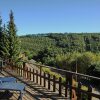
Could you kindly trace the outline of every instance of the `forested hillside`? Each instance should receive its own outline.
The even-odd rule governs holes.
[[[80,67],[81,65],[81,68],[77,69],[80,71],[78,72],[86,73],[86,69],[90,66],[94,64],[96,65],[94,66],[100,65],[96,63],[99,63],[100,57],[99,53],[100,49],[100,33],[49,33],[47,34],[43,34],[20,36],[21,43],[22,49],[22,51],[26,53],[30,60],[32,58],[39,62],[42,62],[44,64],[60,68],[62,68],[70,70],[74,70],[75,68],[73,67],[77,64],[77,68],[78,66]],[[77,60],[77,63],[76,62]]]
[[[100,51],[100,34],[98,33],[90,33],[86,34],[88,33],[81,34],[83,33],[77,34],[73,33],[69,34],[65,33],[67,34],[58,33],[60,34],[54,33],[49,34],[51,33],[47,34],[44,34],[40,35],[42,34],[38,35],[40,34],[35,35],[31,35],[21,36],[21,38],[22,46],[23,50],[27,51],[26,50],[37,52],[36,53],[42,49],[43,50],[45,48],[51,47],[52,49],[56,49],[58,51],[57,49],[62,49],[62,50],[61,54],[62,53],[77,51],[82,52],[86,51],[90,51],[95,52]],[[28,49],[27,47],[28,45]]]

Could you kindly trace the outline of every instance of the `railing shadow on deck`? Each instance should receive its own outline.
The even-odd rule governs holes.
[[[25,79],[27,79],[46,88],[49,90],[50,90],[54,93],[55,93],[57,94],[53,96],[56,97],[67,97],[71,99],[72,100],[83,100],[85,98],[88,100],[92,100],[93,97],[100,99],[100,94],[94,93],[93,89],[96,88],[96,84],[95,86],[96,81],[100,82],[100,78],[95,77],[82,74],[69,71],[64,70],[51,67],[40,65],[34,64],[34,66],[38,67],[38,70],[33,68],[28,67],[26,63],[24,62],[23,61],[23,65],[19,66],[14,66],[11,68],[10,69],[17,73],[17,74]],[[54,74],[52,77],[49,73],[46,73],[42,71],[42,67],[46,67],[52,69],[52,70],[56,70],[58,72],[62,72],[63,74],[62,76],[66,79],[64,83],[63,84],[62,79],[60,76],[59,79],[56,79]],[[73,78],[76,82],[76,86],[73,85]],[[84,86],[88,89],[82,89],[83,86],[84,88]],[[33,88],[34,88],[36,87],[32,87],[32,84],[29,85]],[[41,91],[39,91],[41,94],[42,89]],[[49,96],[51,97],[51,95],[46,95]]]
[[[45,100],[45,99],[48,100],[46,99],[60,100],[58,99],[63,100],[68,100],[66,99],[70,100],[66,97],[61,97],[63,96],[59,97],[59,94],[55,92],[49,91],[51,90],[47,91],[49,90],[44,87],[40,85],[35,82],[34,82],[26,77],[22,78],[23,77],[17,74],[17,76],[14,69],[12,71],[10,68],[10,70],[7,68],[5,69],[4,70],[7,74],[16,78],[17,78],[17,80],[27,85],[31,90],[32,91],[36,92],[35,91],[39,93],[35,94],[37,93],[32,93],[32,92],[26,90],[26,91],[29,95],[37,100],[39,100],[43,98]]]

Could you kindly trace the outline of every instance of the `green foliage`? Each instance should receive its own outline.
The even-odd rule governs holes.
[[[88,91],[88,87],[87,87],[83,85],[81,87],[82,90],[87,91]]]
[[[41,50],[45,50],[43,49],[49,47],[54,48],[55,42],[55,41],[47,37],[39,36],[34,36],[26,37],[28,36],[24,37],[20,37],[22,50],[23,52],[26,51],[33,52],[34,53],[33,56],[37,55],[39,51],[40,52]]]
[[[2,20],[0,15],[0,38],[2,34]]]
[[[70,66],[69,62],[70,58],[70,54],[68,53],[69,54],[61,55],[60,54],[56,56],[55,61],[56,59],[56,65],[58,68],[62,68],[65,69],[70,70]]]
[[[48,73],[49,73],[51,77],[55,76],[56,79],[59,79],[61,76],[62,79],[63,84],[65,82],[65,78],[63,77],[59,74],[55,72],[53,72],[48,68],[44,68],[43,66],[42,70],[43,72]]]
[[[41,61],[43,63],[47,65],[55,65],[54,57],[56,56],[56,52],[55,52],[50,48],[44,48],[46,49],[42,50],[39,52],[38,53],[36,57],[33,58],[39,62]]]
[[[9,47],[9,43],[7,35],[7,33],[6,28],[4,23],[4,26],[2,26],[2,20],[0,16],[0,56],[3,58],[7,58],[7,55],[9,55],[8,49]]]
[[[100,33],[65,33],[47,33],[49,34],[44,34],[30,35],[22,36],[20,37],[21,43],[21,45],[23,49],[22,51],[28,51],[29,53],[28,55],[30,59],[32,58],[36,60],[37,61],[50,66],[56,66],[58,68],[69,70],[76,71],[76,70],[81,73],[86,73],[86,71],[89,67],[90,66],[94,63],[99,63],[100,61],[100,52],[99,54],[100,48]],[[27,47],[28,45],[28,49]]]
[[[80,34],[72,33],[67,34],[59,33],[61,34],[57,33],[59,34],[55,33],[48,33],[50,34],[38,35],[39,34],[35,35],[22,36],[20,37],[21,43],[21,45],[24,51],[28,50],[28,51],[32,52],[30,51],[34,52],[34,55],[33,56],[38,54],[39,51],[40,53],[40,51],[45,49],[46,48],[51,48],[52,50],[53,51],[57,53],[58,54],[66,54],[68,52],[72,52],[74,51],[79,52],[90,51],[95,52],[99,52],[100,50],[100,33],[93,33],[95,34],[91,33],[86,34],[84,33],[85,34],[81,33]],[[27,49],[27,45],[29,46]]]
[[[81,54],[77,52],[72,52],[74,53],[68,53],[64,55],[57,55],[55,61],[56,59],[56,64],[58,68],[62,68],[67,70],[71,70],[75,71],[75,67],[77,66],[77,60],[79,56],[80,58]]]
[[[2,56],[2,58],[7,59],[9,59],[10,62],[14,62],[18,61],[19,57],[18,59],[20,50],[20,45],[16,32],[17,34],[16,26],[14,22],[14,18],[13,13],[11,10],[10,14],[9,18],[10,16],[10,21],[8,23],[6,28],[5,24],[3,28],[2,26],[2,33],[0,39],[0,56]],[[1,20],[0,19],[0,24],[1,24]],[[1,25],[0,26],[1,28]]]
[[[88,66],[92,65],[92,63],[96,62],[95,58],[96,58],[95,54],[90,52],[86,52],[82,54],[81,55],[77,60],[78,66],[78,72],[82,73],[86,73],[86,70],[90,67]]]
[[[1,44],[2,39],[1,41],[2,34],[2,20],[0,15],[0,45],[2,45]],[[0,46],[0,52],[1,51],[1,47],[2,46]],[[1,52],[0,53],[0,57],[1,56]]]
[[[22,66],[23,64],[24,63],[19,61],[14,64],[17,66]]]
[[[48,68],[42,68],[42,70],[46,73],[50,73],[52,71]]]
[[[0,51],[1,57],[5,59],[8,58],[9,54],[10,56],[9,51],[9,42],[6,29],[4,24],[2,35],[1,38],[0,46],[1,50]]]
[[[19,49],[20,51],[18,39],[16,33],[17,32],[15,23],[14,22],[14,18],[12,10],[10,13],[10,20],[7,26],[7,30],[9,43],[9,55],[10,53],[9,58],[12,60],[16,60],[16,59],[19,55]]]
[[[33,57],[33,52],[29,52],[28,50],[24,52],[25,56],[28,57],[28,58],[30,61]]]

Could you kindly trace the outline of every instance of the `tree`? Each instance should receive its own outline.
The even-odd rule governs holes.
[[[2,32],[0,44],[0,49],[1,47],[0,53],[2,58],[7,59],[8,58],[10,54],[9,53],[9,41],[7,35],[7,31],[6,30],[5,23],[2,29]]]
[[[16,61],[19,56],[19,52],[20,48],[17,35],[16,32],[17,34],[16,26],[14,22],[14,18],[12,10],[10,13],[10,21],[8,23],[7,27],[7,31],[9,43],[9,54],[8,58],[10,59],[10,62],[15,61]]]
[[[2,20],[0,15],[0,57],[1,55],[1,43],[2,31]]]
[[[2,34],[2,20],[0,15],[0,38]]]
[[[96,62],[96,55],[94,53],[90,52],[86,52],[82,53],[83,54],[79,57],[78,57],[77,61],[78,67],[78,72],[81,73],[86,74],[86,72],[89,67],[90,66]]]

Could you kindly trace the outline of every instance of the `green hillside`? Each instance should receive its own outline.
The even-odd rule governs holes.
[[[48,33],[50,34],[44,34],[30,35],[22,36],[20,37],[22,44],[22,49],[26,51],[27,50],[37,53],[39,51],[49,47],[53,49],[53,50],[57,49],[55,50],[60,51],[58,50],[59,48],[61,52],[62,50],[61,54],[62,53],[77,51],[82,52],[86,51],[90,51],[95,52],[100,51],[100,33],[90,33],[86,34],[88,33],[81,34],[83,33],[77,34],[73,33],[69,34],[65,33],[67,34],[60,33],[56,34],[58,33],[50,33],[52,34]]]
[[[86,73],[86,68],[87,70],[89,66],[93,65],[97,65],[98,62],[99,64],[100,56],[99,52],[100,50],[100,33],[50,33],[46,34],[38,34],[32,35],[20,36],[22,51],[23,53],[24,51],[29,58],[30,59],[32,58],[39,62],[43,63],[44,64],[52,66],[69,70],[74,70],[75,72],[75,66],[80,67],[80,66],[82,67],[77,70],[79,70],[78,72]],[[98,68],[100,68],[99,66]]]

